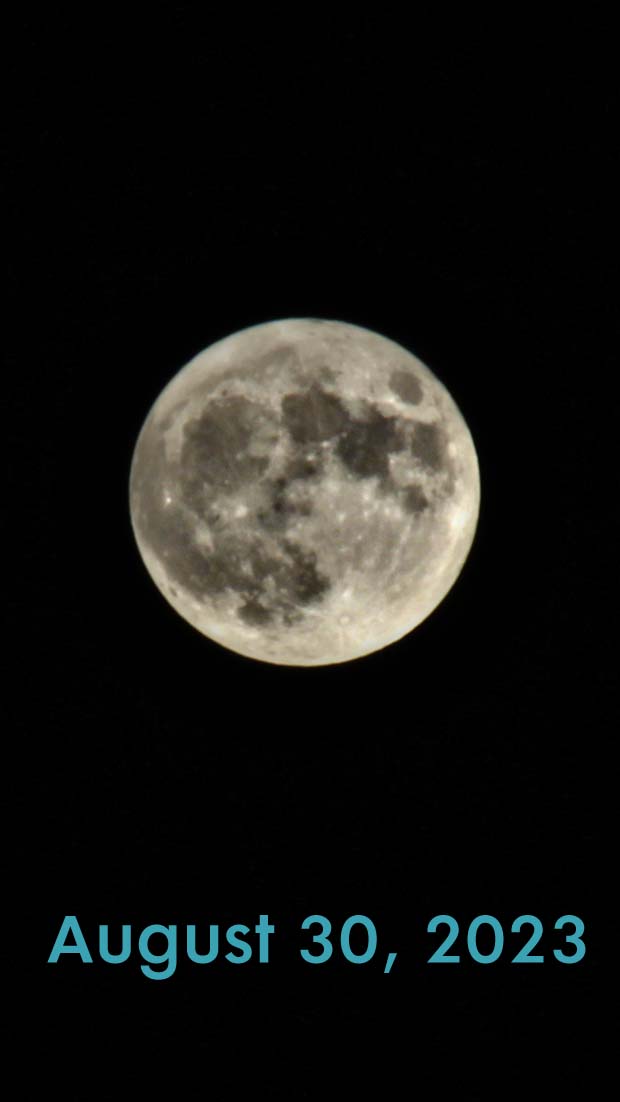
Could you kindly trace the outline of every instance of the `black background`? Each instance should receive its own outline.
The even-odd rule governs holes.
[[[610,871],[604,787],[614,740],[616,596],[613,388],[618,349],[611,339],[617,241],[614,225],[617,109],[609,26],[563,13],[561,28],[441,12],[437,28],[388,16],[198,12],[192,5],[168,4],[135,17],[69,13],[21,16],[10,49],[12,135],[9,146],[10,217],[19,242],[10,259],[14,336],[8,337],[8,469],[17,504],[9,542],[18,562],[6,577],[11,647],[7,700],[10,740],[25,752],[12,785],[19,798],[11,842],[25,875],[18,899],[26,1084],[37,1074],[70,1099],[154,1097],[285,1098],[439,1096],[452,1090],[468,1100],[573,1086],[589,1091],[606,1052],[604,897]],[[360,661],[321,669],[280,668],[237,657],[200,636],[167,606],[148,577],[133,541],[126,498],[131,454],[142,422],[162,387],[197,351],[241,327],[291,315],[336,318],[377,330],[413,350],[447,385],[470,426],[481,463],[482,505],[476,540],[460,579],[438,609],[409,638]],[[77,915],[96,959],[97,924],[197,923],[249,924],[266,912],[276,927],[269,964],[191,966],[182,956],[172,979],[155,983],[141,976],[138,953],[118,968],[68,957],[46,964],[63,916]],[[350,914],[367,914],[377,925],[380,949],[370,965],[348,965],[338,953],[321,967],[301,962],[303,917],[327,915],[336,929]],[[476,914],[497,915],[507,935],[503,958],[487,967],[467,960],[464,931]],[[572,968],[554,960],[554,920],[569,912],[585,920],[587,956]],[[459,966],[427,965],[437,941],[425,928],[441,912],[461,923]],[[544,965],[510,964],[525,939],[508,931],[523,912],[543,920]],[[392,974],[381,974],[387,951],[399,951]]]

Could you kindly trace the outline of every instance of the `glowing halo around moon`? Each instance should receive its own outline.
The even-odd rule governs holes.
[[[432,372],[406,349],[378,333],[340,321],[302,318],[273,321],[241,330],[208,347],[175,375],[151,408],[136,443],[130,474],[130,514],[136,541],[147,570],[164,597],[181,616],[210,639],[246,657],[281,665],[314,666],[345,662],[375,652],[408,634],[435,609],[455,583],[472,545],[479,513],[480,485],[477,456],[469,430],[450,394]]]

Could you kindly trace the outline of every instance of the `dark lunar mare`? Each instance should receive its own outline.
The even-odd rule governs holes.
[[[448,454],[446,435],[439,424],[417,422],[395,416],[386,416],[372,403],[364,403],[362,417],[350,415],[338,396],[315,384],[306,389],[286,395],[281,403],[284,424],[294,444],[310,445],[327,440],[333,441],[335,453],[349,473],[359,479],[377,477],[379,490],[396,496],[408,512],[416,514],[427,508],[430,503],[420,486],[415,483],[401,488],[390,475],[389,456],[407,449],[431,473],[445,472],[445,493],[452,492],[454,481],[453,464]],[[423,395],[421,384],[410,372],[394,371],[390,380],[392,389],[412,405],[418,403]]]
[[[268,409],[237,395],[213,401],[203,413],[186,424],[179,463],[169,466],[162,441],[145,434],[138,446],[132,477],[131,498],[141,504],[135,515],[140,535],[164,564],[169,578],[198,599],[216,598],[228,592],[237,593],[241,602],[238,615],[248,624],[265,625],[277,617],[289,625],[303,618],[299,608],[319,600],[329,589],[329,579],[317,569],[315,553],[304,549],[285,535],[291,517],[305,508],[286,501],[286,489],[295,480],[317,477],[321,465],[300,454],[289,463],[283,478],[264,483],[271,491],[271,508],[257,518],[260,526],[277,534],[276,544],[279,554],[269,553],[265,540],[222,523],[217,503],[232,492],[263,478],[270,457],[252,454],[248,447],[258,432],[268,444],[278,442],[278,423]],[[207,522],[214,548],[201,547],[195,540],[195,525],[200,519]],[[168,484],[177,487],[178,496],[166,505],[162,489]]]
[[[325,465],[321,445],[327,442],[350,476],[359,480],[376,478],[379,493],[394,495],[408,512],[419,515],[430,506],[427,496],[419,485],[398,486],[390,476],[389,455],[407,451],[431,473],[446,472],[445,493],[450,491],[454,473],[442,427],[384,414],[371,403],[363,403],[361,416],[353,417],[337,395],[315,382],[285,395],[281,403],[282,424],[270,408],[244,396],[219,393],[199,415],[185,423],[179,461],[171,465],[166,459],[163,439],[147,432],[139,441],[132,473],[131,499],[140,506],[134,514],[141,537],[163,563],[170,579],[198,599],[217,598],[231,592],[239,596],[238,616],[248,625],[265,626],[276,620],[289,626],[302,620],[304,608],[320,601],[330,591],[330,579],[318,569],[316,554],[302,547],[288,534],[294,519],[311,513],[311,505],[296,491],[319,481]],[[223,500],[257,482],[261,488],[262,506],[239,526],[223,521]],[[290,456],[278,478],[267,478],[271,448],[279,441],[282,425],[290,440]],[[421,387],[412,374],[393,372],[390,386],[412,405],[421,399]],[[197,520],[207,523],[213,545],[211,549],[196,542],[195,531]],[[165,504],[163,488],[170,485],[172,502]]]
[[[418,404],[422,401],[423,395],[423,389],[418,379],[411,371],[403,369],[397,369],[392,372],[389,381],[390,387],[399,398],[407,403],[414,405]]]

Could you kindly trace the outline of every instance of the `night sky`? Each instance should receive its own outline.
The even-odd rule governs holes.
[[[612,755],[617,733],[617,416],[612,397],[617,369],[617,79],[605,22],[563,13],[561,28],[444,14],[452,34],[392,15],[222,13],[166,3],[137,17],[93,12],[22,14],[9,41],[8,213],[16,244],[10,251],[5,417],[11,514],[7,532],[5,729],[18,757],[5,782],[13,810],[4,849],[17,858],[15,931],[23,1094],[35,1097],[34,1076],[68,1099],[204,1098],[436,1097],[558,1096],[569,1085],[591,1099],[612,1043],[602,1002],[615,937],[609,899]],[[274,318],[330,317],[374,329],[412,350],[446,384],[471,429],[480,462],[482,500],[476,540],[459,581],[431,617],[398,644],[350,664],[312,669],[284,668],[245,659],[203,638],[167,605],[146,573],[131,532],[127,491],[131,456],[143,419],[165,384],[198,351],[236,330]],[[192,965],[184,952],[185,925],[195,923],[203,945],[209,924],[255,926],[262,913],[274,924],[269,961],[238,964]],[[150,923],[178,924],[179,958],[174,976],[156,983],[141,974],[137,936]],[[340,948],[340,927],[353,915],[366,915],[377,927],[378,951],[366,965],[347,962]],[[505,947],[495,964],[471,960],[466,930],[477,915],[494,915],[504,931]],[[64,916],[76,914],[95,962],[47,961]],[[313,944],[301,921],[319,913],[333,924],[333,957],[312,966],[299,953]],[[583,961],[567,966],[553,956],[567,944],[553,923],[567,913],[585,922]],[[100,923],[118,948],[121,924],[131,924],[135,943],[129,961],[112,967],[97,956]],[[426,932],[437,914],[457,919],[459,964],[427,964],[448,929]],[[512,964],[532,929],[510,932],[520,914],[540,919],[542,964]],[[482,954],[493,948],[489,927],[478,935]],[[350,943],[358,955],[366,942],[358,927]],[[390,975],[382,973],[391,950],[398,954]]]

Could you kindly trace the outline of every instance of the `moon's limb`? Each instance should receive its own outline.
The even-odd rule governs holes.
[[[376,651],[408,633],[430,614],[454,584],[470,550],[477,522],[480,494],[478,462],[469,429],[447,390],[425,365],[395,342],[359,326],[315,319],[290,319],[247,328],[207,348],[174,377],[152,407],[137,441],[130,475],[130,509],[134,533],[148,572],[171,605],[200,632],[242,655],[273,663],[308,666],[343,662]]]

